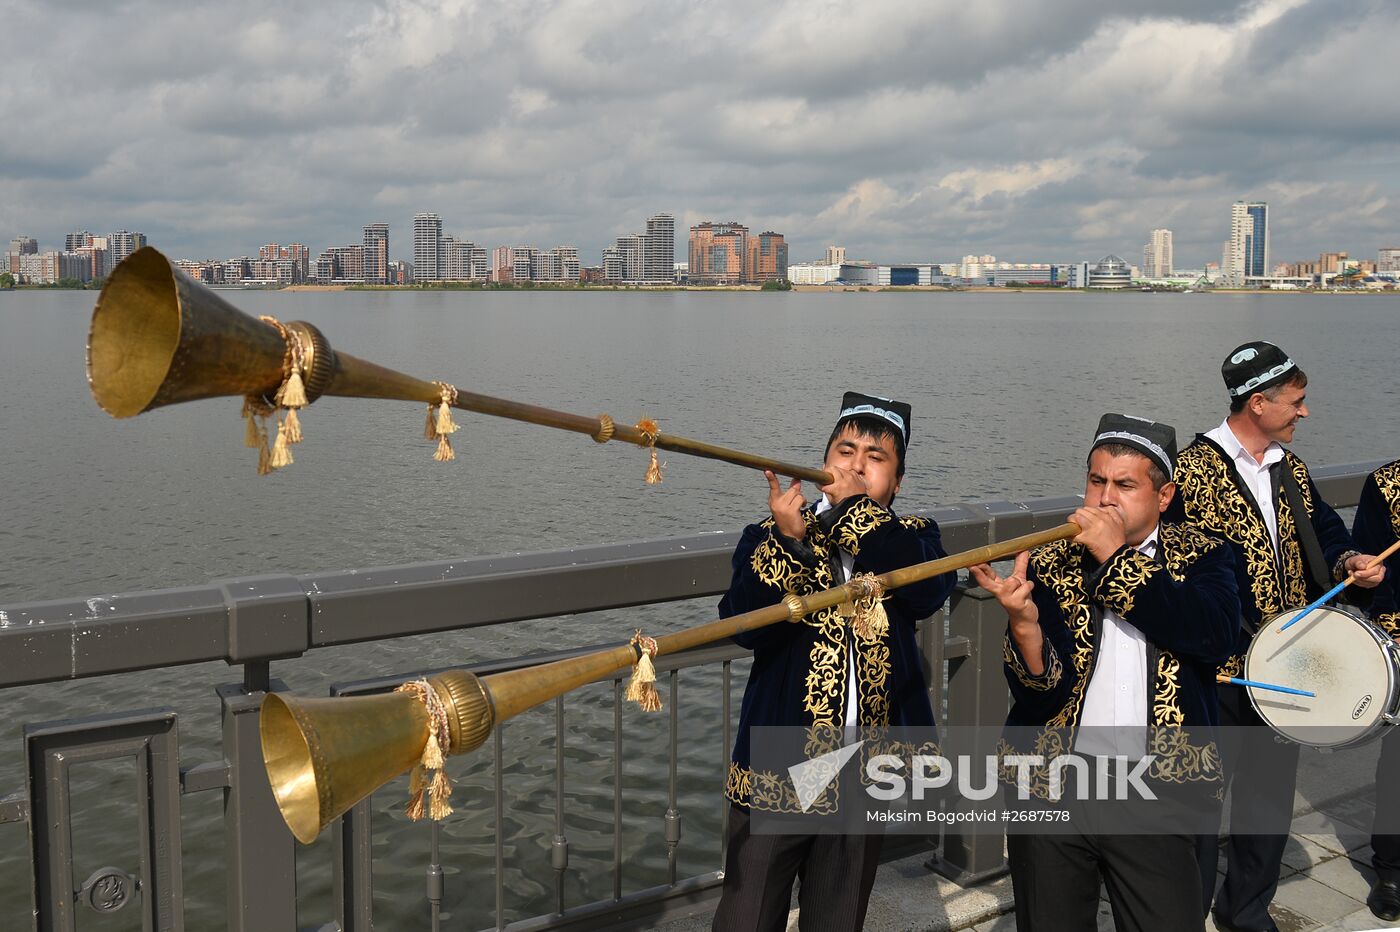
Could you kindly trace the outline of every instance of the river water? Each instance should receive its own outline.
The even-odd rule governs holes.
[[[246,312],[315,322],[337,349],[423,378],[586,415],[608,412],[621,423],[651,415],[665,430],[815,466],[844,389],[896,396],[913,404],[913,436],[901,508],[989,498],[1019,499],[1080,491],[1084,448],[1103,410],[1147,415],[1175,424],[1183,440],[1218,423],[1227,405],[1218,366],[1228,349],[1251,338],[1279,342],[1309,374],[1309,418],[1293,447],[1314,465],[1400,456],[1400,412],[1394,356],[1400,341],[1400,301],[1385,297],[1274,295],[626,292],[226,293]],[[233,398],[179,405],[118,422],[96,408],[84,383],[83,352],[93,293],[0,291],[0,605],[201,583],[232,576],[375,566],[734,529],[764,513],[767,485],[757,472],[668,453],[664,485],[645,487],[642,451],[547,429],[460,413],[456,463],[433,463],[419,404],[325,398],[302,413],[305,436],[293,467],[259,479]],[[215,664],[4,692],[0,745],[0,797],[23,788],[21,723],[167,705],[179,709],[183,764],[218,757],[216,686],[238,676]],[[638,612],[616,612],[337,649],[273,667],[295,692],[316,693],[336,681],[614,640],[641,623]],[[506,725],[508,919],[552,909],[552,712],[540,711]],[[596,686],[569,697],[569,904],[610,895],[612,690]],[[717,867],[721,735],[715,671],[697,671],[681,678],[688,696],[684,749],[682,876]],[[460,812],[444,828],[452,926],[479,929],[492,923],[492,774],[488,755],[454,764]],[[629,717],[624,785],[639,797],[628,811],[626,891],[664,880],[664,767],[645,760],[664,761],[665,723]],[[397,816],[398,793],[376,795],[376,910],[386,928],[422,928],[426,832]],[[79,880],[106,863],[135,867],[122,842],[135,817],[110,788],[129,778],[121,768],[93,765],[74,781],[81,807]],[[218,793],[185,797],[186,911],[190,929],[223,926]],[[30,909],[23,826],[0,826],[0,929],[24,926]],[[302,852],[303,925],[330,918],[326,841]],[[653,634],[713,618],[713,599],[646,612]]]

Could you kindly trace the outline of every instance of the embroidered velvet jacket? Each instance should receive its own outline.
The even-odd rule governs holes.
[[[805,616],[800,623],[781,622],[733,637],[736,642],[755,653],[742,707],[725,793],[732,802],[770,811],[801,811],[786,775],[750,769],[750,729],[755,726],[805,726],[808,730],[808,748],[816,752],[839,746],[847,709],[850,656],[854,650],[858,716],[860,726],[934,726],[914,623],[940,609],[957,579],[953,572],[889,591],[884,603],[889,622],[888,634],[867,640],[856,636],[836,606]],[[810,508],[805,511],[806,536],[798,542],[779,534],[772,519],[747,527],[734,554],[732,585],[718,606],[721,618],[776,604],[790,591],[804,596],[842,584],[838,550],[854,556],[853,573],[880,573],[946,556],[936,522],[923,517],[901,517],[864,495],[849,498],[818,517]],[[823,811],[835,802],[832,794],[825,794],[816,808]]]
[[[1274,483],[1274,504],[1281,550],[1276,554],[1263,515],[1251,492],[1245,487],[1226,453],[1211,439],[1199,434],[1194,442],[1179,453],[1173,478],[1179,487],[1165,519],[1188,524],[1224,539],[1233,551],[1241,574],[1240,597],[1242,622],[1232,654],[1220,667],[1223,674],[1241,676],[1244,657],[1255,629],[1272,614],[1306,605],[1323,592],[1306,572],[1295,516],[1278,482]],[[1327,566],[1337,582],[1344,577],[1335,575],[1345,558],[1356,552],[1343,521],[1320,495],[1302,460],[1287,450],[1279,467],[1290,471],[1297,482],[1307,517],[1315,531]]]
[[[1002,752],[1050,756],[1072,750],[1088,685],[1096,666],[1105,608],[1142,632],[1147,640],[1148,751],[1158,755],[1147,777],[1172,782],[1219,779],[1219,763],[1212,730],[1219,720],[1214,668],[1233,650],[1239,615],[1236,570],[1226,543],[1191,527],[1163,522],[1160,526],[1158,558],[1150,557],[1126,545],[1101,565],[1078,543],[1063,540],[1032,551],[1028,573],[1044,639],[1043,673],[1033,676],[1009,631],[1004,640],[1004,664],[1013,702]],[[1032,779],[1032,791],[1044,796],[1044,773]],[[1026,746],[1025,734],[1035,734],[1034,747]]]
[[[1354,545],[1363,553],[1378,554],[1395,542],[1400,535],[1400,459],[1373,472],[1364,482],[1353,526]],[[1400,636],[1400,551],[1386,559],[1386,577],[1375,590],[1371,610],[1371,618],[1392,637]]]

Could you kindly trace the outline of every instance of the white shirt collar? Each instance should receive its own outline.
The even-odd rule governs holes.
[[[1284,453],[1284,447],[1276,441],[1271,441],[1265,451],[1263,461],[1258,460],[1246,449],[1233,432],[1227,418],[1210,434],[1232,459],[1245,464],[1256,470],[1262,470],[1282,460]]]
[[[1150,557],[1154,556],[1159,544],[1160,522],[1152,529],[1152,531],[1135,549],[1144,554]]]

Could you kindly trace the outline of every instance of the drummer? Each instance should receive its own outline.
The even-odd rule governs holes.
[[[1219,426],[1199,436],[1178,455],[1175,475],[1179,490],[1166,516],[1227,539],[1249,584],[1241,588],[1242,628],[1234,655],[1220,669],[1221,674],[1238,677],[1252,636],[1269,616],[1306,605],[1350,573],[1356,573],[1355,586],[1372,589],[1383,579],[1383,568],[1364,569],[1371,558],[1357,552],[1342,520],[1318,493],[1304,462],[1284,446],[1292,441],[1298,422],[1307,416],[1307,376],[1283,350],[1271,343],[1255,340],[1237,347],[1226,356],[1221,370],[1229,398],[1229,413]],[[1276,890],[1292,812],[1298,754],[1298,745],[1279,743],[1255,711],[1242,687],[1221,685],[1220,692],[1221,755],[1227,789],[1234,785],[1224,882],[1215,898],[1215,919],[1220,928],[1258,931],[1278,929],[1267,910]],[[1200,857],[1205,905],[1209,911],[1215,878],[1217,837],[1202,835]]]
[[[1367,901],[1372,913],[1378,918],[1391,923],[1400,917],[1400,804],[1392,788],[1400,782],[1400,730],[1390,729],[1383,741],[1376,774],[1376,811],[1371,843],[1373,851],[1372,861],[1377,877]],[[1357,547],[1381,553],[1400,537],[1400,459],[1370,473],[1363,486],[1353,527],[1353,536]],[[1400,551],[1386,559],[1386,577],[1376,590],[1370,609],[1371,619],[1391,637],[1400,640]]]

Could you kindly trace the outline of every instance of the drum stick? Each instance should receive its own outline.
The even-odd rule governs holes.
[[[1252,687],[1260,689],[1307,697],[1315,699],[1315,693],[1309,691],[1235,677],[1219,674],[1216,682],[1223,684],[1231,684]]]
[[[1345,588],[1354,582],[1356,574],[1353,572],[1321,597],[1310,604],[1299,614],[1278,628],[1280,632],[1285,631],[1290,627],[1300,621],[1319,606],[1333,598]],[[1396,540],[1384,551],[1372,559],[1365,568],[1367,570],[1372,569],[1400,549],[1400,540]]]

